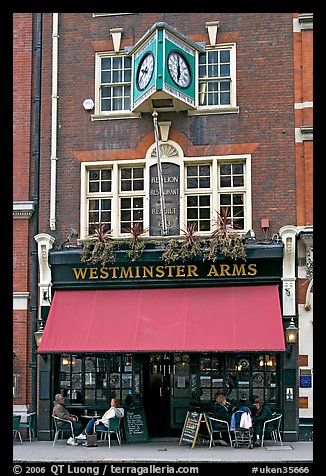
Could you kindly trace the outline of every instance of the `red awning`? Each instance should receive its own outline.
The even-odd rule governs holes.
[[[126,352],[153,351],[284,351],[285,347],[278,289],[276,285],[194,288],[87,290],[60,290],[55,293],[39,349],[40,353]]]

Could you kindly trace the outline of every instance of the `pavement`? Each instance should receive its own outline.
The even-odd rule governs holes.
[[[111,463],[183,463],[196,462],[200,463],[237,462],[259,463],[263,462],[280,463],[313,463],[313,442],[302,441],[298,442],[284,442],[283,446],[277,445],[271,441],[267,440],[262,447],[255,447],[251,449],[244,447],[237,448],[231,447],[217,446],[210,448],[207,442],[197,443],[193,448],[183,443],[179,446],[179,439],[169,439],[165,441],[151,440],[145,443],[133,443],[129,444],[123,441],[120,447],[116,440],[111,440],[111,448],[106,441],[100,441],[98,447],[72,446],[67,445],[65,440],[58,440],[54,446],[52,441],[23,440],[22,444],[18,439],[13,441],[13,463],[25,462],[82,463],[88,462]]]

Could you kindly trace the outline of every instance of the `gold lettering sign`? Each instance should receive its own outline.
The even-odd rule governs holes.
[[[155,265],[121,266],[103,266],[100,268],[93,267],[83,268],[76,267],[72,268],[74,276],[76,281],[91,280],[124,280],[143,279],[186,278],[221,278],[252,277],[257,275],[257,267],[256,263],[228,264],[222,263],[220,264],[212,264],[207,271],[203,272],[195,265],[184,264],[180,265]]]

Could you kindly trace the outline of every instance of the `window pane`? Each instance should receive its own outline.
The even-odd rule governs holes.
[[[143,176],[143,168],[134,168],[133,171],[133,177],[136,178],[142,178]]]
[[[210,196],[208,195],[202,195],[204,196],[199,196],[199,205],[202,206],[210,206]]]
[[[236,205],[243,204],[244,202],[244,198],[243,194],[234,194],[233,197],[233,203]]]
[[[131,208],[131,198],[122,198],[121,201],[121,208],[126,209]]]
[[[124,221],[130,221],[131,219],[131,211],[129,210],[122,210],[121,213],[121,220]]]
[[[111,93],[112,89],[111,87],[102,87],[101,90],[101,94],[102,98],[109,98],[111,97]]]
[[[233,186],[235,187],[239,186],[243,186],[244,184],[244,177],[242,176],[235,176],[233,179]]]
[[[201,219],[205,219],[210,218],[210,208],[202,208],[201,210],[200,208],[199,218]]]
[[[196,196],[188,196],[187,199],[187,206],[190,207],[197,206],[198,202],[198,197]]]
[[[107,181],[103,182],[102,181],[101,188],[101,192],[107,192],[111,191],[111,183]]]
[[[111,169],[103,169],[101,172],[101,179],[104,180],[111,180],[111,171],[112,173]]]
[[[232,168],[233,170],[233,174],[243,174],[244,172],[243,168],[243,164],[233,164]]]
[[[230,94],[228,93],[221,93],[220,98],[220,104],[222,105],[226,105],[230,104]]]
[[[217,63],[218,61],[218,51],[209,51],[208,54],[208,63]]]
[[[220,62],[222,63],[226,63],[230,62],[230,50],[221,50],[220,53]]]
[[[225,77],[230,76],[230,65],[226,64],[225,65],[221,65],[220,68],[220,75],[221,77]]]
[[[231,185],[231,177],[229,176],[221,176],[220,179],[220,186],[223,187],[230,187]]]
[[[199,181],[199,188],[209,188],[210,186],[210,178],[208,177],[206,178],[200,178]]]
[[[143,180],[135,180],[133,183],[133,190],[143,190],[144,186],[143,188]]]
[[[89,200],[89,210],[98,210],[99,208],[99,200]]]
[[[123,168],[125,169],[121,169],[121,178],[124,179],[130,179],[131,177],[132,169],[130,168]]]
[[[221,81],[220,84],[220,91],[226,92],[230,91],[230,81]]]
[[[110,210],[111,208],[111,200],[109,199],[103,199],[105,200],[101,200],[101,206],[102,210]]]
[[[187,176],[197,176],[198,170],[197,166],[187,166]]]
[[[111,58],[102,58],[101,61],[101,68],[104,69],[111,69]]]
[[[102,71],[101,76],[101,81],[102,85],[104,83],[111,83],[111,72],[109,71]]]
[[[129,180],[125,180],[121,182],[121,190],[124,191],[131,191],[131,181]]]
[[[231,174],[231,164],[221,164],[220,167],[220,174],[223,175],[227,175]]]
[[[231,203],[231,195],[229,194],[222,194],[220,197],[220,201],[221,205],[230,205]]]
[[[198,188],[198,182],[197,178],[193,178],[189,179],[188,177],[187,182],[187,188]]]
[[[199,231],[209,231],[210,229],[210,221],[205,221],[201,220],[200,222]]]
[[[134,207],[137,208],[142,208],[143,206],[143,199],[141,198],[135,198],[134,201]]]
[[[101,222],[104,223],[110,223],[111,221],[111,212],[102,212],[101,217]]]
[[[196,208],[189,208],[187,212],[187,216],[188,220],[195,219],[197,220],[198,218],[198,209]]]
[[[99,182],[91,182],[89,185],[89,192],[94,193],[98,192],[99,190]]]
[[[202,176],[209,176],[210,174],[210,166],[208,165],[201,165],[203,166],[199,166],[199,175]]]

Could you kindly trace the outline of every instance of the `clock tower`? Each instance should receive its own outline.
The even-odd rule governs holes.
[[[132,97],[132,112],[175,111],[196,109],[197,53],[204,51],[203,46],[190,40],[165,23],[160,22],[155,24],[136,44],[131,50],[133,62]]]

